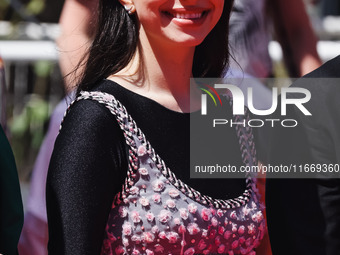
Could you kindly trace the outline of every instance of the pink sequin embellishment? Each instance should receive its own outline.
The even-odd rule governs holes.
[[[131,217],[134,223],[139,223],[141,221],[141,217],[139,213],[140,212],[134,211],[132,212],[131,213]]]
[[[184,208],[180,208],[179,210],[181,218],[185,220],[187,220],[189,216],[189,215],[188,211]]]
[[[263,220],[263,215],[261,211],[258,211],[257,213],[252,216],[252,219],[253,221],[258,223]]]
[[[132,253],[132,255],[140,255],[140,252],[138,250],[134,249]]]
[[[220,217],[222,217],[224,214],[222,210],[220,209],[217,210],[217,215]]]
[[[147,198],[143,197],[142,196],[139,200],[139,202],[140,202],[142,206],[146,207],[149,206],[149,200]]]
[[[180,225],[181,224],[181,220],[178,218],[174,218],[174,222],[176,225]]]
[[[225,249],[225,245],[221,244],[223,245],[220,245],[217,251],[220,255],[221,254],[224,253]]]
[[[140,147],[139,145],[137,152],[138,156],[144,156],[147,152],[146,148],[142,145]]]
[[[209,221],[211,216],[211,210],[206,208],[203,208],[201,212],[201,216],[204,221]]]
[[[238,232],[240,235],[243,235],[245,231],[245,227],[243,225],[239,227]]]
[[[144,176],[147,176],[149,174],[147,169],[145,168],[140,168],[139,171],[140,174]]]
[[[146,249],[146,255],[154,255],[154,252],[148,249]]]
[[[169,198],[166,202],[167,208],[168,206],[171,210],[172,209],[176,207],[176,204],[174,200],[170,199]]]
[[[191,203],[188,205],[188,209],[190,213],[195,214],[197,210],[197,206],[195,204]]]
[[[153,242],[155,238],[154,234],[153,234],[149,232],[144,232],[143,235],[143,240],[147,243],[151,243]]]
[[[192,235],[194,235],[200,232],[200,229],[196,223],[189,223],[188,228],[187,226],[188,232]]]
[[[254,224],[250,224],[248,227],[248,234],[254,234],[255,232],[255,225]]]
[[[127,222],[125,222],[122,227],[123,233],[124,235],[128,236],[132,234],[132,227],[131,223]]]
[[[162,223],[167,223],[171,218],[171,213],[169,211],[165,210],[161,210],[161,211],[158,215],[158,217],[157,215],[159,221]]]
[[[184,255],[194,255],[195,253],[195,249],[194,248],[191,248],[187,249],[184,253]]]
[[[158,235],[160,239],[165,239],[166,237],[166,235],[164,231],[163,231],[158,234]]]
[[[151,229],[152,233],[156,234],[157,233],[159,232],[159,229],[157,225],[153,226]]]
[[[167,234],[167,238],[171,244],[176,243],[179,237],[179,235],[175,232],[170,232]]]
[[[235,219],[237,219],[237,216],[236,211],[232,211],[230,215],[230,218]]]
[[[164,182],[160,181],[161,180],[157,180],[153,182],[153,187],[154,191],[159,192],[163,190],[164,188]]]
[[[158,244],[157,244],[154,246],[156,254],[158,252],[159,253],[163,253],[164,251],[164,247],[162,245]]]
[[[177,198],[179,195],[179,191],[176,189],[171,189],[169,192],[170,197],[175,198]]]
[[[152,212],[148,212],[146,215],[147,220],[150,222],[152,222],[153,221],[155,217],[153,213]]]
[[[217,219],[214,217],[211,219],[211,222],[212,226],[217,227],[218,223]]]
[[[134,186],[130,188],[130,194],[135,195],[137,195],[139,192],[139,188],[135,186]]]
[[[204,250],[207,246],[207,245],[203,239],[201,239],[198,244],[198,249],[200,250]]]
[[[230,231],[226,231],[224,234],[224,239],[228,240],[230,238],[232,234]]]
[[[159,203],[161,202],[161,198],[160,194],[154,194],[152,198],[154,202],[158,204]]]

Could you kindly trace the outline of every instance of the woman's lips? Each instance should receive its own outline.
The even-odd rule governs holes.
[[[170,11],[162,11],[162,13],[166,15],[169,19],[174,21],[179,24],[183,25],[188,24],[186,25],[195,24],[202,24],[205,18],[209,12],[209,10],[204,10],[184,11],[180,11],[172,10]]]

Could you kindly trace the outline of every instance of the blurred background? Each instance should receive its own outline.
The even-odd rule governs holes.
[[[6,88],[1,88],[1,123],[5,130],[10,141],[16,160],[24,202],[28,194],[30,180],[34,163],[41,144],[48,127],[49,118],[54,108],[64,95],[63,81],[58,62],[58,51],[54,42],[58,35],[60,30],[57,24],[64,1],[36,0],[0,0],[0,55],[5,72],[1,74],[0,78],[5,79]]]
[[[5,71],[1,74],[0,79],[5,79],[6,84],[0,91],[1,95],[0,114],[1,122],[9,138],[15,155],[24,201],[27,195],[33,166],[48,126],[49,119],[54,108],[65,95],[64,85],[58,62],[59,53],[55,41],[60,33],[58,22],[64,1],[40,0],[0,0],[0,54]],[[322,61],[324,62],[340,54],[340,0],[305,0],[305,6],[313,28],[318,38],[317,50]],[[283,63],[283,58],[280,46],[273,38],[269,46],[269,52],[274,64],[274,77],[288,77],[287,72]]]

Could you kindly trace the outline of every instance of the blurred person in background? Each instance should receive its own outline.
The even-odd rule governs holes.
[[[251,84],[254,91],[255,104],[258,109],[269,109],[272,104],[272,98],[270,90],[261,82],[262,78],[274,78],[273,64],[269,54],[268,48],[270,40],[274,37],[279,41],[283,51],[283,55],[290,77],[297,78],[315,69],[321,65],[321,61],[318,55],[316,47],[317,39],[311,26],[305,7],[303,0],[236,0],[234,4],[230,22],[230,39],[231,63],[228,71],[225,77],[231,77],[251,79],[254,78]],[[263,141],[259,145],[259,152],[261,161],[266,161],[268,140],[266,135],[267,131],[260,129],[259,136]],[[239,87],[247,94],[248,85],[243,85]],[[260,78],[255,82],[255,78]]]
[[[75,84],[77,84],[78,77],[81,73],[82,68],[78,67],[85,65],[86,59],[85,54],[92,42],[92,39],[94,35],[97,21],[97,7],[99,0],[66,0],[64,4],[59,22],[61,29],[61,34],[57,40],[57,44],[60,52],[60,58],[59,62],[62,73],[64,75],[66,88],[67,92],[71,92],[75,88]]]
[[[55,108],[51,116],[48,129],[40,149],[34,165],[30,185],[29,194],[26,202],[25,211],[25,217],[24,224],[18,247],[20,255],[28,255],[32,254],[41,255],[46,255],[47,253],[48,232],[46,211],[45,192],[47,171],[53,148],[56,136],[57,136],[62,118],[68,106],[68,102],[65,97]]]
[[[76,77],[67,75],[72,72],[83,58],[89,44],[91,43],[96,21],[95,10],[98,1],[86,0],[66,0],[63,7],[59,23],[61,30],[61,34],[57,40],[57,44],[60,52],[59,58],[59,62],[62,73],[65,78],[64,83],[67,95],[56,107],[51,116],[48,130],[40,149],[33,169],[29,194],[27,202],[24,225],[19,244],[19,249],[20,255],[47,255],[47,250],[48,234],[46,208],[46,203],[45,192],[47,172],[55,140],[58,133],[61,121],[73,95],[72,92],[73,89],[72,84],[76,84]]]
[[[283,50],[283,55],[290,77],[295,78],[300,77],[316,69],[322,64],[317,52],[317,39],[312,28],[303,0],[279,0],[273,1],[267,0],[267,10],[274,22],[275,36],[280,43]]]
[[[4,129],[5,131],[6,129],[7,120],[6,115],[6,97],[5,97],[7,89],[6,87],[5,78],[4,63],[0,55],[0,123]]]
[[[277,12],[280,1],[272,1],[271,5],[275,7],[276,27],[281,29],[284,33],[277,36],[279,41],[283,40],[287,46],[283,46],[284,54],[290,75],[297,77],[307,73],[305,77],[294,82],[292,86],[306,88],[311,92],[311,99],[305,106],[312,114],[311,118],[306,117],[296,108],[288,106],[286,118],[298,120],[298,127],[290,129],[278,127],[274,129],[270,137],[268,162],[272,165],[302,165],[306,163],[333,164],[339,163],[339,141],[338,136],[340,128],[338,119],[339,109],[337,97],[340,88],[337,83],[327,84],[311,79],[321,77],[339,77],[339,57],[314,70],[320,64],[315,51],[316,40],[307,21],[306,14],[292,7],[295,3],[287,1],[281,7],[285,12]],[[340,199],[339,184],[338,179],[268,179],[266,186],[266,209],[268,220],[268,228],[272,251],[276,255],[317,255],[321,254],[334,255],[340,254],[340,234],[339,203]],[[279,23],[285,19],[295,33],[284,32],[284,24]],[[329,4],[333,0],[323,0],[324,7]],[[303,1],[296,1],[299,7]],[[296,23],[296,19],[304,22]],[[281,118],[276,115],[272,118]],[[307,26],[299,26],[303,23]]]
[[[1,92],[0,96],[1,112],[0,139],[0,254],[11,255],[17,255],[17,247],[23,223],[23,208],[19,182],[17,169],[13,153],[2,126],[6,123],[4,116],[6,107],[5,100],[4,102],[6,88],[4,76],[4,66],[0,57],[0,86]]]
[[[321,65],[321,61],[317,53],[316,47],[317,39],[312,29],[305,7],[303,0],[236,0],[234,4],[230,25],[230,44],[231,54],[234,59],[231,59],[231,72],[244,72],[248,75],[258,78],[268,78],[273,77],[273,66],[272,61],[269,55],[268,46],[271,39],[276,38],[281,45],[287,69],[291,77],[299,77],[315,69]]]
[[[272,104],[272,98],[270,90],[261,82],[261,78],[270,78],[274,77],[273,63],[270,57],[268,48],[270,40],[274,38],[279,42],[283,51],[283,55],[288,73],[292,77],[299,77],[315,69],[321,65],[321,61],[316,50],[317,39],[311,26],[305,7],[303,0],[235,0],[230,21],[230,39],[231,63],[228,71],[225,77],[237,77],[251,82],[244,82],[240,87],[246,96],[249,85],[253,88],[254,98],[257,109],[269,109]],[[268,162],[269,130],[266,128],[255,129],[257,144],[257,151],[259,159],[262,163]],[[262,201],[265,201],[265,175],[259,178],[258,185],[261,195]],[[267,235],[262,243],[261,254],[271,254],[268,237]],[[260,78],[257,82],[254,78]]]

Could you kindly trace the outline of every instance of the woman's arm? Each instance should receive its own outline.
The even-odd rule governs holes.
[[[56,141],[49,168],[47,180],[47,207],[49,234],[49,254],[77,255],[96,254],[100,253],[106,223],[114,195],[119,191],[122,185],[127,166],[124,137],[113,115],[104,107],[93,101],[83,100],[73,105],[63,124],[63,127]]]
[[[299,77],[314,70],[322,64],[316,49],[317,39],[311,25],[302,0],[277,0],[271,1],[267,0],[268,7],[274,21],[276,36],[282,47],[284,52],[286,64],[287,64],[291,76],[295,77]]]
[[[96,11],[99,0],[66,0],[63,7],[59,22],[61,33],[56,42],[60,51],[60,59],[59,61],[62,74],[65,76],[65,85],[67,90],[71,91],[77,83],[78,76],[81,75],[83,68],[79,68],[75,73],[69,74],[74,71],[78,64],[83,58],[86,53],[94,35],[97,19],[97,11]]]

